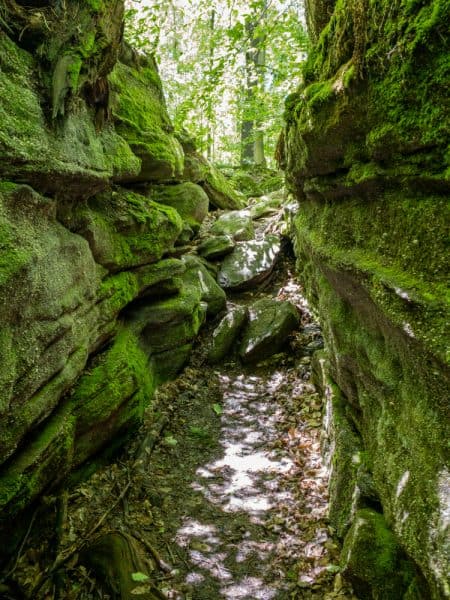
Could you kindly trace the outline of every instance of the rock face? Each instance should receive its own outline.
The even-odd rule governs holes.
[[[206,314],[214,315],[225,307],[225,295],[199,258],[180,260],[166,256],[191,227],[198,227],[208,210],[208,198],[195,177],[186,175],[182,145],[172,130],[154,60],[137,54],[122,42],[124,0],[80,1],[66,2],[3,2],[0,23],[0,533],[14,523],[14,518],[44,491],[50,491],[70,473],[113,443],[118,446],[140,421],[158,383],[174,375],[184,363]],[[222,190],[222,201],[241,206],[231,187]],[[199,160],[206,171],[210,168],[206,160]],[[148,189],[159,190],[150,199]],[[176,190],[177,202],[170,200]]]
[[[396,4],[384,0],[380,3],[307,1],[313,47],[305,67],[303,88],[288,98],[285,129],[277,152],[300,206],[295,225],[299,269],[311,301],[320,313],[326,344],[324,388],[328,390],[332,457],[331,494],[331,517],[350,557],[361,551],[367,558],[366,567],[348,560],[343,569],[371,589],[369,598],[450,598],[448,531],[449,468],[446,448],[449,437],[449,369],[445,354],[447,305],[445,227],[449,187],[446,171],[448,100],[444,82],[450,77],[442,31],[446,24],[445,2]],[[377,531],[378,554],[362,548],[355,524],[366,506],[377,508],[378,516],[365,520],[372,531],[383,521],[407,556],[417,573],[409,585],[380,595],[374,582],[385,567],[385,579],[404,568],[406,582],[409,576],[405,561],[393,568],[392,536]]]

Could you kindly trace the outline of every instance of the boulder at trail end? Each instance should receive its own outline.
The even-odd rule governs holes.
[[[285,344],[289,334],[299,326],[300,318],[297,308],[291,303],[286,301],[282,302],[268,298],[264,298],[251,305],[249,313],[249,322],[243,333],[243,337],[239,352],[241,358],[244,363],[254,363],[265,359],[280,351]]]
[[[236,245],[232,237],[228,235],[219,235],[217,236],[209,237],[202,241],[197,248],[197,253],[207,260],[215,260],[223,257],[232,252]]]
[[[174,185],[156,186],[150,190],[150,197],[157,202],[175,208],[186,223],[196,232],[208,213],[209,201],[208,197],[202,188],[194,183],[189,182]]]
[[[236,306],[230,310],[222,320],[214,331],[212,337],[212,344],[208,354],[208,363],[213,364],[218,363],[227,356],[238,337],[248,318],[248,311],[247,307],[241,306]]]
[[[275,265],[279,255],[281,246],[279,237],[275,235],[268,235],[265,239],[260,241],[254,240],[237,244],[233,252],[225,257],[218,274],[218,283],[222,288],[232,290],[242,290],[247,289],[264,281],[271,273]]]
[[[210,230],[211,234],[218,235],[228,235],[233,237],[237,241],[246,241],[254,239],[255,233],[253,224],[249,210],[241,210],[239,211],[232,211],[225,213],[218,218],[212,226]]]

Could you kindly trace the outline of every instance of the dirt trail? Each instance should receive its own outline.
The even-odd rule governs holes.
[[[233,358],[216,369],[205,364],[208,332],[204,332],[191,363],[179,380],[160,391],[165,403],[172,397],[177,406],[170,427],[152,459],[153,489],[162,502],[156,512],[162,538],[177,568],[167,590],[169,597],[201,600],[226,599],[350,598],[336,572],[337,549],[330,536],[326,518],[327,504],[326,486],[327,474],[320,457],[321,400],[310,382],[310,358],[293,352],[280,354],[256,367],[244,369]],[[263,296],[280,296],[306,308],[301,291],[291,278],[292,262],[286,258],[269,289],[251,295],[253,300]],[[248,294],[232,300],[239,302],[249,302]]]
[[[145,593],[150,579],[168,598],[190,600],[259,600],[309,598],[321,599],[352,598],[338,571],[338,550],[331,538],[327,520],[327,475],[320,456],[321,400],[311,382],[311,356],[305,352],[300,332],[291,338],[287,351],[251,368],[245,368],[232,356],[220,366],[210,367],[205,360],[213,326],[213,322],[202,332],[188,366],[178,378],[158,389],[155,401],[167,425],[151,454],[136,465],[136,451],[143,441],[138,436],[118,461],[105,467],[71,492],[67,512],[68,517],[60,547],[71,558],[65,562],[58,593],[49,576],[32,598],[65,598],[69,600],[109,599],[80,559],[83,542],[108,531],[124,532],[133,538],[146,558],[146,573],[136,573],[136,598]],[[49,569],[53,559],[47,548],[54,546],[54,513],[50,509],[37,534],[33,532],[15,568],[15,576],[22,589],[30,590]],[[232,298],[233,303],[250,303],[265,296],[289,300],[301,308],[303,325],[310,323],[310,316],[299,286],[295,281],[293,259],[286,252],[275,269],[270,282],[256,290]],[[154,407],[143,432],[154,427]],[[161,569],[154,551],[170,567]]]

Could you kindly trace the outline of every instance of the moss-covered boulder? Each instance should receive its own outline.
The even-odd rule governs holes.
[[[167,298],[157,299],[145,298],[130,305],[123,314],[127,325],[141,341],[142,347],[150,358],[157,383],[173,376],[179,371],[189,357],[192,345],[206,316],[207,304],[200,299],[202,294],[200,286],[188,285],[184,281],[178,293]]]
[[[295,221],[295,243],[300,275],[310,300],[320,314],[328,352],[331,378],[341,390],[347,416],[362,444],[373,484],[387,522],[399,543],[425,576],[429,587],[421,597],[437,599],[450,596],[448,537],[449,440],[448,399],[450,380],[447,349],[448,331],[448,281],[446,271],[446,224],[448,220],[448,96],[445,83],[449,77],[448,47],[441,33],[446,27],[449,3],[439,0],[429,3],[356,2],[308,0],[313,43],[304,71],[304,85],[286,100],[286,126],[279,144],[279,157],[285,168],[290,188],[301,202]],[[343,522],[351,513],[346,500],[342,505]],[[351,447],[340,446],[349,465]]]
[[[236,306],[229,310],[214,331],[212,337],[211,346],[208,352],[208,363],[215,364],[223,360],[228,354],[237,340],[248,319],[248,311],[247,307],[241,306]]]
[[[114,322],[121,310],[137,298],[148,297],[158,297],[177,293],[182,285],[180,277],[186,270],[184,263],[178,259],[164,259],[155,263],[110,275],[103,280],[97,294],[97,304],[99,308],[99,319],[104,323]]]
[[[263,196],[260,200],[250,205],[249,208],[252,219],[257,220],[271,215],[275,213],[280,210],[283,202],[283,196],[279,193],[267,196]]]
[[[241,169],[234,172],[230,180],[231,184],[248,198],[253,198],[262,196],[282,189],[284,185],[284,176],[282,172],[268,169],[254,167],[246,170]]]
[[[226,212],[216,220],[210,229],[210,233],[214,235],[226,235],[230,236],[237,241],[243,241],[252,240],[255,236],[255,231],[249,210],[241,210],[239,211],[232,211]]]
[[[0,472],[0,528],[10,525],[12,519],[41,494],[44,489],[48,490],[62,481],[71,469],[74,449],[75,427],[75,418],[70,412],[69,407],[65,406],[59,409],[48,421],[45,425],[33,434],[28,441],[27,446],[14,456]]]
[[[137,193],[119,188],[100,194],[76,206],[74,213],[67,222],[72,229],[87,239],[96,262],[113,272],[140,266],[158,261],[164,254],[172,248],[182,229],[182,220],[175,209],[155,202]]]
[[[78,466],[112,440],[118,445],[118,440],[141,422],[144,410],[149,406],[155,387],[154,377],[149,364],[148,354],[141,348],[139,340],[130,329],[122,328],[107,349],[96,355],[75,387],[70,400],[76,418],[75,449],[72,466]]]
[[[268,235],[262,240],[254,240],[238,243],[232,253],[227,255],[224,259],[220,267],[217,277],[218,284],[225,289],[234,290],[241,290],[251,288],[265,280],[272,272],[278,259],[280,251],[280,238],[275,235]]]
[[[239,353],[243,363],[254,363],[265,359],[280,351],[286,345],[289,334],[298,327],[300,320],[299,312],[295,306],[289,302],[281,302],[267,297],[257,301],[249,307],[249,321],[243,332]]]
[[[370,509],[362,509],[356,513],[353,524],[345,540],[342,555],[343,573],[351,582],[358,598],[370,600],[398,600],[404,598],[415,574],[411,564],[404,560],[404,555],[393,534],[389,529],[383,516]]]
[[[44,193],[57,193],[61,196],[88,196],[105,187],[112,176],[129,176],[138,170],[139,162],[126,143],[109,124],[97,131],[91,111],[86,102],[81,98],[76,110],[69,111],[64,120],[49,124],[48,117],[43,108],[43,99],[40,93],[41,83],[37,76],[39,65],[30,53],[16,45],[4,32],[0,30],[0,118],[2,125],[0,132],[0,178],[25,182]]]
[[[149,193],[149,197],[159,203],[175,208],[182,218],[194,232],[197,231],[208,213],[209,203],[208,197],[202,188],[198,185],[191,182],[186,182],[179,184],[153,187]]]
[[[56,219],[56,202],[38,194],[27,186],[2,183],[0,187],[0,220],[1,242],[0,267],[0,463],[12,454],[25,435],[50,414],[59,402],[61,396],[74,382],[85,365],[89,351],[99,333],[97,320],[98,312],[95,307],[96,293],[104,271],[95,263],[86,240],[63,227]]]
[[[197,253],[207,260],[213,261],[222,258],[234,250],[236,243],[230,235],[218,235],[214,236],[208,237],[197,246]]]
[[[211,205],[220,209],[237,210],[243,208],[246,204],[244,195],[239,192],[227,179],[220,170],[210,163],[201,155],[196,151],[194,142],[185,134],[177,134],[182,145],[185,156],[184,164],[183,179],[197,183],[202,186],[209,198]]]
[[[117,181],[139,182],[181,180],[183,168],[183,151],[179,142],[173,134],[173,128],[166,109],[155,61],[150,57],[142,59],[141,63],[130,66],[118,62],[109,78],[112,94],[112,110],[117,131],[129,144],[133,152],[141,161],[139,173],[130,176],[116,176]]]
[[[207,306],[207,315],[214,316],[226,308],[226,296],[224,291],[218,284],[215,279],[209,271],[204,261],[197,257],[190,255],[185,255],[182,260],[186,267],[186,272],[183,274],[182,279],[185,286],[194,288],[200,292],[200,297],[201,301],[205,302]]]

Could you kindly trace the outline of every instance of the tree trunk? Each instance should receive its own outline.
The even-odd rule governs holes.
[[[213,124],[212,121],[213,112],[212,95],[209,93],[207,111],[208,126],[207,139],[207,159],[212,162],[214,159],[214,137],[212,129]],[[215,9],[211,9],[209,23],[210,36],[209,51],[209,60],[210,82],[211,85],[213,77],[212,72],[214,65],[214,41],[215,19],[216,16]]]
[[[266,8],[264,7],[263,15],[258,19],[255,14],[247,18],[245,24],[249,47],[246,52],[245,61],[246,84],[241,129],[241,165],[256,165],[265,166],[263,123],[258,118],[258,89],[264,90],[265,51],[264,45],[265,41],[264,36],[256,31],[255,23],[262,20]]]
[[[254,136],[255,137],[254,144],[254,164],[257,166],[266,167],[266,162],[264,150],[264,133],[262,129],[256,129]]]

